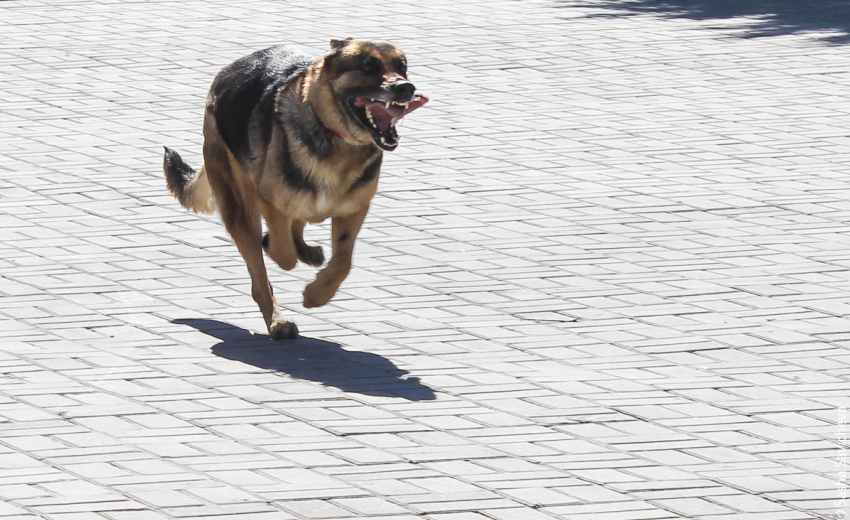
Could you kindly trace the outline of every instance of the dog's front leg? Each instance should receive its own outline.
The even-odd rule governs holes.
[[[292,225],[292,220],[269,203],[261,200],[262,212],[268,228],[268,232],[263,238],[262,242],[263,248],[270,257],[284,270],[290,270],[295,267],[298,257],[297,249],[293,240]]]
[[[309,265],[317,267],[321,266],[324,262],[324,254],[321,246],[310,246],[305,243],[303,236],[303,232],[306,222],[302,220],[292,219],[292,236],[299,260]]]
[[[353,249],[355,241],[368,210],[368,206],[360,211],[351,215],[340,217],[333,217],[332,222],[332,257],[327,266],[319,272],[315,281],[308,285],[304,292],[303,305],[308,308],[321,306],[327,304],[336,292],[342,282],[350,272]]]

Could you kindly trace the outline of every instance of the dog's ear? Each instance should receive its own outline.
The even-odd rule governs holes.
[[[339,50],[346,46],[350,42],[354,39],[349,37],[343,40],[333,39],[330,42],[331,49],[335,50]]]
[[[335,59],[341,56],[342,49],[344,49],[347,44],[353,40],[352,38],[347,38],[343,40],[332,39],[330,43],[331,47],[329,51],[324,55],[323,65],[326,69],[330,69]]]

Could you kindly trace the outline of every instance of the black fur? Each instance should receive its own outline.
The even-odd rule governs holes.
[[[334,71],[341,74],[350,71],[359,71],[368,76],[380,77],[384,73],[384,68],[381,60],[370,53],[362,53],[356,55],[335,59],[331,61]]]
[[[383,156],[380,155],[365,168],[364,169],[363,174],[354,182],[349,190],[350,193],[367,185],[379,175]]]
[[[185,163],[177,152],[165,146],[164,163],[164,170],[168,187],[172,194],[176,196],[181,203],[185,205],[185,198],[187,194],[185,190],[187,183],[192,179],[195,174],[195,170]]]
[[[322,62],[292,46],[276,46],[249,55],[222,69],[212,84],[205,113],[203,154],[206,164],[198,174],[172,150],[165,148],[164,167],[169,188],[187,208],[203,212],[219,211],[224,224],[247,263],[252,281],[252,295],[260,306],[272,339],[296,338],[298,328],[283,317],[270,287],[263,259],[262,248],[284,269],[293,268],[297,260],[320,267],[325,261],[321,246],[307,246],[303,239],[304,224],[333,218],[334,255],[329,266],[304,292],[305,307],[326,305],[350,270],[352,249],[379,177],[383,150],[395,149],[398,135],[383,113],[369,125],[371,103],[381,101],[389,104],[411,102],[409,109],[416,109],[428,100],[424,97],[413,99],[412,85],[396,71],[405,69],[401,51],[387,44],[347,41],[332,41],[332,49]],[[328,64],[350,71],[343,76]],[[263,234],[260,217],[266,220],[267,233]],[[387,77],[385,68],[395,69],[396,74]],[[277,226],[272,219],[283,219]],[[350,193],[343,192],[350,183]]]
[[[240,164],[246,166],[253,158],[252,151],[257,147],[251,141],[252,134],[264,142],[269,141],[275,112],[274,105],[277,92],[309,67],[317,59],[293,46],[275,46],[249,55],[224,68],[214,80],[211,90],[213,97],[213,113],[220,133],[228,148]]]
[[[286,185],[296,191],[309,191],[317,194],[317,188],[294,162],[291,157],[288,136],[283,144],[277,152],[279,154],[278,159],[283,180]]]
[[[294,92],[290,93],[278,101],[278,120],[294,133],[297,140],[306,145],[310,153],[321,159],[327,159],[335,152],[332,135],[319,120],[312,108],[303,105]]]
[[[399,58],[395,58],[392,63],[394,71],[403,76],[407,77],[407,64],[405,59]]]

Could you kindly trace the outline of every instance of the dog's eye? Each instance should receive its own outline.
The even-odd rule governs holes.
[[[381,62],[377,58],[371,57],[364,61],[360,69],[361,72],[368,76],[376,75],[380,74],[382,66]]]
[[[402,58],[397,58],[392,61],[393,68],[397,73],[403,76],[406,76],[407,70],[407,65],[406,61]]]
[[[338,62],[335,66],[335,70],[339,73],[354,72],[359,72],[368,76],[375,75],[380,75],[383,66],[381,60],[373,56],[367,55],[361,55],[356,57],[343,59]]]

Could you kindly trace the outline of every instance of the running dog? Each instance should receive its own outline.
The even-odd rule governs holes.
[[[308,246],[303,239],[304,225],[332,218],[332,258],[303,292],[304,307],[318,307],[328,303],[350,271],[354,243],[377,188],[383,151],[393,151],[399,143],[396,122],[428,101],[408,80],[406,57],[400,49],[388,43],[349,40],[331,40],[331,48],[320,60],[293,46],[277,46],[253,53],[224,68],[214,79],[207,99],[204,123],[203,167],[197,173],[173,150],[165,148],[164,167],[168,188],[184,207],[199,212],[218,212],[247,265],[252,283],[252,296],[259,306],[273,340],[297,338],[298,328],[284,316],[273,295],[264,263],[263,250],[282,268],[290,271],[299,260],[313,266],[322,266],[325,257],[320,246]],[[261,219],[265,221],[268,232],[263,236]]]

